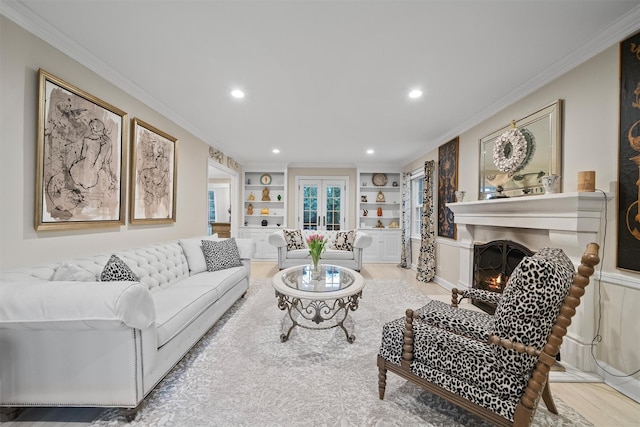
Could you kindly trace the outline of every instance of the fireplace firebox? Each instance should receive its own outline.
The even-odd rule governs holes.
[[[526,256],[531,256],[534,252],[522,245],[509,240],[497,240],[482,244],[474,244],[473,272],[473,288],[481,289],[493,292],[502,293],[512,272],[521,260]],[[495,312],[495,305],[489,304],[472,298],[472,304],[491,314]]]

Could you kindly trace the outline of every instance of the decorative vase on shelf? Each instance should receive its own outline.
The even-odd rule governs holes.
[[[545,191],[545,194],[551,194],[558,193],[560,181],[561,176],[557,175],[546,175],[540,178],[540,179]]]

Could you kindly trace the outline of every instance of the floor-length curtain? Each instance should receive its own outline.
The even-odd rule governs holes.
[[[435,236],[433,216],[434,205],[433,200],[433,177],[435,166],[435,161],[425,161],[424,174],[422,210],[422,219],[421,242],[417,268],[417,280],[428,282],[434,278],[436,270],[435,249]]]
[[[411,246],[411,173],[405,171],[402,175],[402,225],[401,238],[402,242],[400,267],[405,268],[410,268],[412,259]]]

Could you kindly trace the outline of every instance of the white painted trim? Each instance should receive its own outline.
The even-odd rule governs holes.
[[[515,88],[509,93],[483,109],[474,116],[462,123],[457,127],[432,140],[427,142],[425,155],[434,149],[444,141],[448,141],[465,132],[480,123],[485,121],[505,108],[524,98],[543,86],[623,40],[629,36],[640,30],[640,5],[613,23],[606,29],[590,39],[585,41],[572,52],[566,55],[554,64],[539,73],[535,77]],[[416,158],[416,153],[408,153],[409,157],[404,160],[407,165]]]
[[[596,272],[593,277],[600,278],[600,283],[605,283],[613,285],[618,286],[629,288],[635,290],[640,290],[640,277],[632,277],[617,273],[609,272],[604,272],[600,273]]]
[[[605,363],[606,362],[598,361],[599,366],[596,367],[596,372],[604,378],[604,383],[637,402],[640,403],[640,380],[630,376],[625,376],[625,373],[621,372]],[[619,376],[614,376],[608,373],[610,372]],[[605,372],[602,368],[606,369],[608,372]]]

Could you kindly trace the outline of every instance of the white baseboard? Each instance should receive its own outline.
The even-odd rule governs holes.
[[[596,370],[597,374],[604,378],[604,383],[640,404],[640,380],[630,376],[626,376],[625,373],[621,372],[602,361],[598,361],[599,366],[596,366]]]

